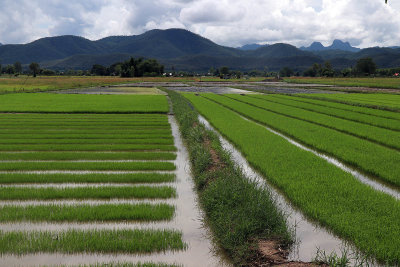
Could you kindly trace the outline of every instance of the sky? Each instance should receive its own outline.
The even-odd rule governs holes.
[[[384,0],[193,0],[86,0],[82,1],[72,0],[0,0],[0,43],[7,44],[27,43],[44,37],[64,35],[77,35],[93,40],[113,35],[137,35],[152,29],[183,28],[203,36],[221,45],[236,47],[251,43],[270,44],[282,42],[298,46],[308,46],[314,41],[318,41],[325,45],[330,45],[334,39],[340,39],[360,48],[375,46],[400,46],[400,0],[388,0],[388,4],[384,5]]]

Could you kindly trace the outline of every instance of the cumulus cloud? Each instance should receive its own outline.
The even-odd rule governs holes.
[[[249,43],[269,43],[284,42],[299,46],[308,45],[315,40],[327,45],[335,39],[341,39],[359,47],[400,45],[400,1],[389,1],[388,5],[384,5],[384,0],[252,0],[245,1],[237,0],[222,0],[218,1],[204,0],[87,0],[83,1],[73,0],[66,1],[58,0],[3,0],[0,12],[0,43],[26,43],[42,37],[70,34],[79,35],[93,40],[112,35],[127,35],[140,34],[150,29],[185,28],[223,45],[237,46]]]

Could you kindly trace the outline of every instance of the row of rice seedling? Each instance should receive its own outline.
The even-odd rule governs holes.
[[[55,139],[51,138],[45,139],[6,139],[2,138],[4,139],[0,139],[0,145],[5,144],[165,144],[169,145],[173,144],[173,138],[167,139],[161,139],[157,138],[151,139],[123,139],[125,138],[117,139],[77,139],[73,138],[65,139]]]
[[[38,113],[116,113],[167,113],[169,109],[166,97],[162,95],[86,95],[64,94],[54,94],[43,93],[39,94],[8,94],[0,96],[0,112],[14,112],[27,113],[31,112]]]
[[[50,152],[22,152],[18,153],[12,152],[0,152],[0,161],[18,161],[49,160],[55,161],[60,160],[176,160],[176,154],[168,152],[103,152],[68,152],[52,151]]]
[[[191,95],[186,95],[196,109],[210,121],[213,126],[232,142],[241,150],[251,164],[256,168],[271,182],[281,189],[284,194],[297,206],[310,217],[329,228],[338,235],[350,241],[366,254],[390,265],[400,264],[400,220],[400,202],[392,197],[361,183],[351,175],[309,152],[301,149],[291,144],[283,138],[270,132],[266,128],[251,121],[245,119],[237,113],[219,104],[205,98]],[[291,125],[295,130],[300,131],[295,125]],[[286,123],[281,120],[282,124]]]
[[[142,184],[147,183],[166,183],[175,181],[175,174],[149,173],[132,173],[110,174],[93,173],[85,174],[71,174],[59,173],[49,174],[27,173],[0,173],[0,184],[45,184],[49,183],[54,184],[73,183],[77,184],[84,183],[116,183],[133,184],[138,183]]]
[[[44,133],[41,134],[37,133],[33,134],[25,133],[0,133],[0,140],[15,139],[65,139],[112,139],[110,140],[119,139],[172,139],[172,134],[165,132],[167,133],[137,133],[129,134],[131,133],[123,134],[119,134],[107,133],[99,134],[95,133],[93,134],[85,133],[81,134],[77,133],[52,133],[54,134]]]
[[[69,187],[41,187],[37,188],[31,187],[18,187],[8,186],[6,187],[0,187],[0,200],[50,200],[73,199],[81,199],[79,200],[89,199],[164,199],[171,198],[176,196],[176,190],[169,186],[105,186]]]
[[[9,113],[0,113],[0,120],[5,119],[9,120],[10,119],[30,120],[34,119],[36,120],[59,119],[60,117],[66,120],[72,120],[89,119],[105,121],[113,121],[114,117],[117,120],[124,120],[122,119],[129,120],[143,119],[156,120],[165,120],[165,114],[140,113],[132,114],[131,113],[127,114],[107,114],[85,113],[71,113],[65,114],[53,113],[49,113],[45,116],[41,113],[13,113],[11,118]]]
[[[297,101],[308,103],[311,103],[316,105],[330,107],[348,111],[352,111],[358,113],[370,115],[378,117],[386,118],[391,119],[400,120],[400,114],[396,112],[387,111],[383,110],[368,108],[369,107],[357,106],[356,104],[352,105],[347,104],[322,98],[323,97],[314,96],[314,94],[306,94],[308,95],[300,94],[290,95]]]
[[[91,205],[73,205],[54,204],[50,205],[36,205],[22,206],[10,205],[0,206],[0,222],[14,222],[18,221],[41,222],[45,221],[50,222],[87,222],[100,221],[104,222],[111,221],[152,221],[171,220],[174,214],[174,207],[170,205],[164,204],[113,204]]]
[[[314,94],[311,96],[306,96],[312,98],[313,98],[340,103],[351,105],[371,108],[392,111],[400,111],[400,104],[395,100],[389,103],[384,101],[379,102],[379,101],[373,99],[375,94],[370,94],[369,99],[360,99],[359,96],[360,94]],[[397,99],[395,95],[390,95],[392,96]]]
[[[162,135],[171,134],[171,128],[144,128],[140,127],[142,128],[126,129],[127,128],[118,129],[118,133],[115,133],[115,130],[111,129],[107,129],[99,128],[95,130],[95,134],[92,129],[72,129],[68,128],[64,129],[55,128],[47,129],[31,129],[33,128],[28,129],[24,128],[10,129],[5,129],[3,127],[0,133],[0,137],[4,135],[16,134],[32,134],[36,135],[47,134],[70,135],[84,134],[99,135],[108,135],[115,134],[116,136],[121,135],[143,135],[150,134],[158,135],[158,134]]]
[[[0,253],[11,253],[20,255],[30,253],[55,253],[55,252],[68,254],[75,253],[139,253],[162,252],[168,250],[180,250],[186,248],[186,244],[182,240],[182,233],[172,230],[76,230],[69,230],[55,233],[50,231],[16,231],[6,232],[0,231]]]
[[[337,158],[346,163],[356,167],[384,181],[392,184],[396,186],[400,186],[400,178],[398,174],[400,171],[400,156],[399,152],[368,141],[308,122],[278,114],[221,96],[207,94],[203,96],[225,106],[246,117],[268,126],[293,138],[307,145]],[[187,96],[192,99],[192,96]]]
[[[19,171],[42,170],[90,170],[105,171],[112,170],[110,171],[123,170],[127,171],[160,170],[170,171],[176,169],[175,163],[167,162],[146,161],[144,162],[81,162],[59,161],[39,162],[41,161],[19,161],[17,162],[1,162],[0,167],[0,171]]]
[[[271,102],[279,103],[288,106],[295,107],[331,116],[348,120],[362,123],[375,126],[398,131],[400,130],[400,121],[392,119],[384,118],[360,113],[349,110],[345,110],[313,103],[303,102],[305,101],[299,101],[299,98],[291,96],[281,95],[271,94],[273,95],[263,95],[249,95],[248,96],[261,99],[267,100]]]
[[[4,144],[0,146],[0,151],[176,151],[175,146],[171,145],[158,144],[152,145],[154,144],[78,144],[32,144],[26,145],[16,144]]]
[[[400,150],[400,135],[398,132],[357,122],[350,121],[340,118],[336,118],[331,116],[310,111],[295,107],[269,101],[265,99],[260,99],[246,96],[236,95],[225,95],[228,97],[237,101],[240,101],[262,109],[293,118],[299,119],[329,128],[330,128],[362,138],[393,148]]]

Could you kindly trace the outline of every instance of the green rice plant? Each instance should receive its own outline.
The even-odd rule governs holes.
[[[157,135],[171,135],[171,131],[170,126],[169,128],[157,129],[136,128],[132,129],[118,129],[118,133],[115,133],[115,129],[96,129],[95,132],[90,129],[60,129],[56,128],[50,129],[31,129],[22,128],[12,129],[4,129],[0,132],[0,136],[15,135],[15,136],[22,135],[27,135],[31,134],[35,136],[36,135],[61,135],[65,136],[72,135],[102,135],[106,136],[115,134],[116,137],[120,136],[139,135],[147,135],[151,136],[152,134]]]
[[[169,122],[154,122],[150,121],[130,122],[88,122],[89,121],[73,122],[74,123],[59,121],[51,122],[45,121],[47,122],[21,122],[17,121],[15,122],[10,122],[0,123],[0,126],[7,128],[14,127],[21,127],[22,124],[25,128],[34,127],[87,127],[85,126],[92,127],[97,127],[101,128],[103,127],[108,128],[117,127],[115,128],[128,127],[148,126],[155,127],[164,127],[169,126]]]
[[[22,152],[18,153],[8,152],[0,152],[0,161],[27,160],[51,160],[55,161],[60,160],[176,160],[176,154],[168,152],[117,152],[113,153],[101,152],[92,153],[88,152],[59,152],[53,151],[51,152]]]
[[[176,147],[172,145],[165,145],[161,144],[157,145],[149,144],[78,144],[80,145],[72,144],[38,144],[22,145],[4,144],[0,146],[0,151],[176,151]]]
[[[109,221],[152,221],[171,220],[174,215],[174,207],[166,204],[115,204],[93,205],[60,205],[54,204],[52,205],[38,205],[20,206],[6,205],[0,207],[0,222],[15,222],[19,221],[40,222],[89,222],[98,221],[102,222]]]
[[[400,122],[396,120],[379,117],[360,113],[348,110],[344,110],[336,108],[325,106],[300,101],[296,100],[299,98],[283,95],[275,95],[248,95],[251,97],[268,100],[268,101],[282,104],[288,106],[300,108],[302,109],[319,113],[356,122],[364,123],[365,124],[380,127],[387,129],[399,131],[400,129]]]
[[[0,171],[16,171],[39,170],[95,170],[99,171],[114,170],[112,171],[119,170],[175,170],[176,166],[170,162],[157,162],[153,161],[145,162],[77,162],[55,161],[50,162],[2,162],[0,165]]]
[[[133,183],[131,184],[140,183],[160,183],[175,182],[175,174],[149,173],[135,173],[113,174],[65,174],[61,173],[51,174],[22,173],[0,173],[0,184],[22,184],[27,183],[36,184],[57,183],[55,184],[70,183]]]
[[[311,96],[307,95],[307,97],[324,100],[325,101],[329,101],[346,104],[355,106],[368,107],[366,108],[378,109],[396,112],[400,112],[399,96],[395,95],[389,95],[393,97],[393,101],[378,101],[373,99],[380,95],[374,94],[368,94],[369,98],[361,97],[360,98],[360,94],[312,94]]]
[[[221,105],[202,97],[191,95],[185,95],[199,112],[209,120],[212,125],[233,143],[245,156],[249,162],[265,176],[268,181],[276,185],[290,200],[294,205],[298,207],[309,217],[332,230],[336,234],[353,243],[368,256],[374,256],[380,261],[395,265],[400,263],[400,220],[400,202],[392,197],[360,182],[351,175],[311,153],[293,145],[281,137],[270,132],[262,126],[243,118],[238,114]],[[298,130],[294,124],[294,129]]]
[[[382,180],[396,186],[400,186],[400,178],[398,174],[400,171],[400,156],[399,152],[359,138],[301,120],[292,118],[275,113],[232,100],[222,96],[212,95],[206,95],[206,97],[223,105],[246,117],[270,127],[298,141],[322,152],[333,156],[347,164],[351,165],[377,177]],[[192,99],[197,97],[186,96]]]
[[[31,140],[38,139],[105,139],[109,140],[120,139],[171,139],[174,137],[169,133],[154,133],[122,134],[102,133],[104,134],[92,133],[82,133],[84,134],[76,133],[44,133],[40,134],[36,133],[35,134],[29,133],[0,133],[0,140],[15,139],[27,139]]]
[[[154,139],[71,139],[73,138],[67,139],[54,139],[48,138],[50,139],[0,139],[0,145],[7,144],[19,144],[23,145],[36,144],[68,144],[66,145],[75,144],[133,144],[163,144],[170,145],[174,144],[174,140],[172,138],[168,139],[158,139],[160,138]]]
[[[345,119],[337,118],[327,115],[314,112],[270,101],[264,98],[262,99],[238,95],[225,95],[229,98],[269,111],[292,118],[295,118],[336,130],[362,138],[392,148],[400,150],[400,133],[398,132],[369,125],[357,122],[349,121]]]
[[[166,97],[162,95],[91,95],[59,94],[51,94],[44,93],[40,94],[8,94],[0,96],[0,112],[14,112],[27,113],[31,112],[54,113],[141,113],[167,113],[169,109]]]
[[[326,99],[319,98],[315,98],[312,94],[304,95],[296,94],[291,96],[297,101],[307,103],[311,103],[316,105],[330,107],[339,109],[347,111],[352,111],[357,113],[370,115],[378,117],[386,118],[391,119],[400,120],[400,114],[396,112],[392,112],[383,110],[369,108],[360,106],[350,105],[342,103],[330,101]]]
[[[78,253],[140,253],[161,252],[169,250],[182,250],[188,246],[182,240],[182,233],[172,230],[72,230],[55,232],[47,231],[22,231],[6,232],[0,231],[0,254],[14,254],[19,255],[37,253],[65,253],[69,254]]]
[[[201,205],[205,212],[207,222],[210,226],[216,240],[233,262],[235,266],[248,266],[257,257],[258,240],[278,240],[283,247],[291,242],[291,237],[285,222],[285,215],[278,211],[273,198],[267,190],[259,188],[254,182],[248,180],[242,172],[230,159],[230,154],[223,150],[217,136],[208,130],[198,122],[198,114],[186,99],[176,92],[167,91],[172,101],[174,113],[178,121],[180,129],[188,146],[192,170],[199,195]]]
[[[176,196],[176,192],[174,188],[166,186],[153,187],[151,186],[127,186],[123,187],[119,186],[103,186],[99,187],[85,187],[67,188],[61,187],[59,188],[55,187],[41,188],[19,187],[0,187],[0,200],[47,200],[70,199],[111,199],[115,198],[122,199],[154,199],[158,198],[163,199],[171,198]]]

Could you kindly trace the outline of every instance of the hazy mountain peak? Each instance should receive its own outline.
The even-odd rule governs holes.
[[[268,46],[268,44],[266,45],[262,45],[254,43],[252,44],[247,44],[240,47],[238,47],[236,48],[244,51],[255,50],[263,46]]]
[[[342,51],[357,52],[361,49],[354,47],[353,48],[349,42],[344,42],[338,39],[335,39],[331,45],[327,47],[323,46],[320,42],[314,42],[308,47],[303,47],[299,48],[302,50],[309,51],[316,51],[335,50],[340,50]]]

